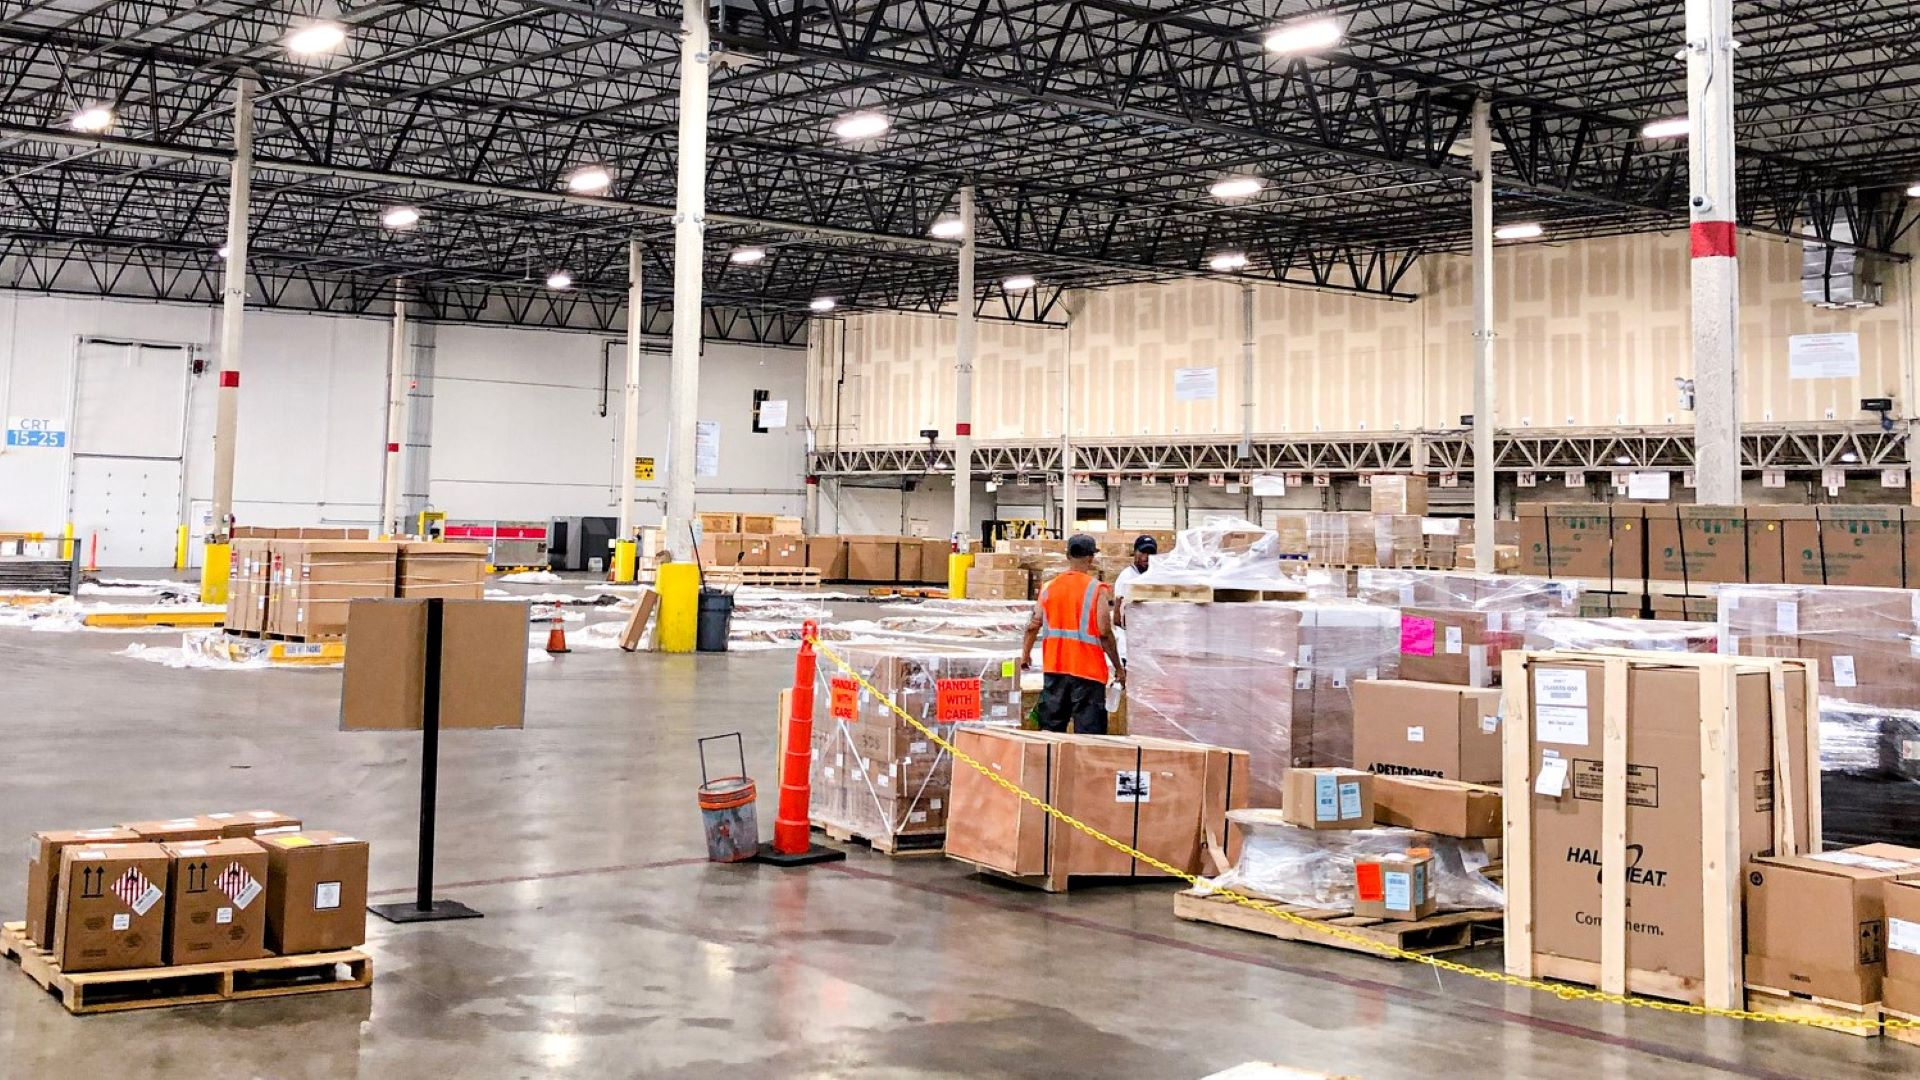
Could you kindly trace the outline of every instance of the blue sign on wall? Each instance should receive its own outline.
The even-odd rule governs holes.
[[[6,431],[6,445],[10,447],[51,448],[64,448],[67,444],[67,434],[61,421],[55,419],[24,417],[10,417]]]

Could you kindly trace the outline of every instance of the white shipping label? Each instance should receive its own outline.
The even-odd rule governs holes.
[[[181,848],[176,851],[176,855],[187,857],[205,857],[207,854],[207,849],[200,847],[194,847],[192,848]]]
[[[124,913],[118,913],[113,915],[112,920],[112,927],[114,931],[124,931],[129,929],[131,924],[131,916]]]
[[[321,882],[316,885],[313,905],[315,910],[332,910],[340,907],[342,887],[340,881]]]
[[[1797,603],[1792,601],[1781,601],[1775,603],[1775,615],[1776,631],[1783,634],[1795,634],[1799,633],[1798,624],[1798,612]]]
[[[1151,772],[1118,771],[1115,776],[1115,802],[1150,802],[1151,780]]]
[[[930,809],[937,812],[942,806],[942,801],[938,798],[929,800]]]
[[[1412,874],[1406,871],[1388,871],[1383,875],[1385,903],[1386,908],[1391,911],[1407,911],[1413,909],[1412,894]]]
[[[1298,650],[1298,661],[1300,665],[1307,667],[1311,667],[1314,659],[1314,646],[1311,644],[1301,644]]]
[[[219,907],[216,912],[216,923],[220,925],[230,924],[233,919],[234,909],[229,907]]]
[[[1584,707],[1540,705],[1536,710],[1536,741],[1586,746],[1589,740],[1588,710]]]
[[[261,895],[262,888],[258,882],[249,876],[248,882],[237,895],[233,897],[234,905],[238,908],[244,910],[256,899]]]
[[[102,860],[106,858],[106,853],[97,851],[75,853],[72,857],[76,860]]]
[[[1359,781],[1347,781],[1339,784],[1339,806],[1340,820],[1354,820],[1362,817],[1362,806]]]
[[[1920,955],[1920,923],[1889,917],[1887,921],[1887,945],[1889,949],[1910,954]]]
[[[146,888],[134,901],[132,905],[134,914],[143,916],[164,898],[164,894],[161,889],[149,882]]]
[[[908,816],[909,822],[917,824],[927,821],[927,813],[920,811],[910,812]]]
[[[1832,657],[1833,681],[1835,686],[1849,688],[1857,686],[1855,670],[1854,657],[1847,655],[1836,655]]]
[[[1330,684],[1333,689],[1343,689],[1347,687],[1348,683],[1347,671],[1343,668],[1335,668],[1330,673]]]
[[[1411,743],[1424,743],[1424,727],[1418,726],[1409,726],[1406,733],[1407,741]]]
[[[1449,654],[1457,654],[1461,653],[1463,646],[1461,627],[1450,626],[1445,628],[1445,651]]]
[[[1565,791],[1568,774],[1569,762],[1565,758],[1554,757],[1543,760],[1534,790],[1537,794],[1557,798]]]
[[[1294,686],[1295,690],[1308,690],[1312,688],[1313,675],[1310,669],[1300,667],[1296,672]]]
[[[1870,870],[1882,873],[1892,873],[1909,872],[1915,869],[1915,864],[1902,861],[1864,855],[1846,851],[1833,851],[1807,856],[1809,859]]]
[[[1506,630],[1504,613],[1498,611],[1486,612],[1486,627],[1489,632],[1498,633]]]
[[[207,815],[209,818],[217,820],[225,820],[233,818],[235,815],[230,812],[223,812],[221,813],[214,813]]]
[[[1536,670],[1534,677],[1534,699],[1539,705],[1576,706],[1584,709],[1588,702],[1588,674],[1585,669],[1569,668],[1547,668]]]
[[[254,818],[263,820],[273,818],[277,816],[273,811],[252,811],[249,816]],[[213,815],[217,817],[221,815]]]
[[[1314,796],[1315,802],[1314,815],[1315,821],[1337,821],[1339,812],[1338,780],[1332,776],[1316,776],[1314,780]]]
[[[1500,719],[1497,715],[1490,715],[1488,716],[1483,716],[1480,721],[1480,728],[1483,733],[1492,734],[1498,731]]]

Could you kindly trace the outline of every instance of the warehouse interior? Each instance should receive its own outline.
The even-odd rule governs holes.
[[[887,0],[20,0],[0,6],[0,725],[16,767],[0,804],[20,856],[1,860],[0,1075],[335,1076],[1078,1076],[1382,1079],[1435,1073],[1860,1076],[1920,1068],[1920,506],[1911,478],[1920,396],[1920,70],[1906,1]]]

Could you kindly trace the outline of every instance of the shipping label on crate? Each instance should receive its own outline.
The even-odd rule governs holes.
[[[1643,808],[1659,808],[1659,771],[1657,767],[1629,764],[1626,770],[1626,787],[1628,806]],[[1574,759],[1572,769],[1573,796],[1578,799],[1603,802],[1603,762],[1590,759]]]
[[[1117,771],[1115,777],[1115,802],[1147,803],[1151,801],[1151,773],[1146,771]]]
[[[859,691],[858,684],[853,679],[844,677],[833,677],[829,684],[829,715],[836,720],[853,721],[857,718]]]
[[[982,686],[979,678],[948,678],[936,680],[936,723],[953,723],[975,721],[981,719]]]

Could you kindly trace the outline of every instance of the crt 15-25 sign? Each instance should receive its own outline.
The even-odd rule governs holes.
[[[6,445],[10,447],[29,447],[62,448],[67,445],[67,435],[62,421],[56,419],[24,417],[10,417],[7,424]]]

